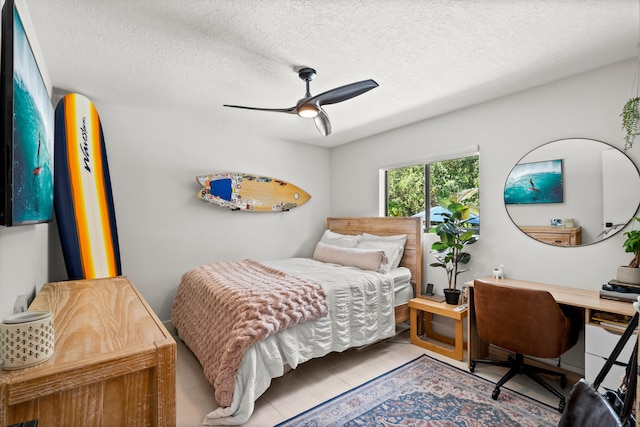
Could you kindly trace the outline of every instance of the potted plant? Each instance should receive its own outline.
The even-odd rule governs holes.
[[[640,284],[640,230],[631,230],[623,233],[627,238],[623,244],[626,253],[634,253],[634,257],[627,266],[619,266],[616,279],[620,282],[632,284]],[[634,219],[640,222],[640,217],[635,217]]]
[[[632,148],[635,138],[640,135],[640,115],[639,108],[640,98],[636,96],[628,100],[624,106],[621,114],[622,120],[622,128],[626,131],[625,139],[624,152],[631,148]]]
[[[471,255],[463,250],[465,246],[475,243],[478,238],[468,222],[472,213],[478,214],[478,209],[472,205],[463,203],[477,193],[478,189],[474,188],[454,194],[446,201],[439,204],[451,213],[442,213],[443,222],[430,229],[429,232],[437,234],[441,240],[432,243],[431,252],[438,262],[428,264],[432,267],[441,267],[445,269],[448,281],[448,288],[444,290],[445,297],[447,304],[457,304],[461,293],[457,288],[457,275],[469,270],[468,268],[461,269],[460,265],[466,264],[471,260]]]

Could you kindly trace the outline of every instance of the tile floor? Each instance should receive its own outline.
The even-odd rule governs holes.
[[[257,400],[255,410],[250,420],[244,425],[250,427],[261,427],[272,426],[316,405],[353,388],[425,353],[431,356],[463,369],[467,369],[466,359],[460,362],[452,360],[411,344],[407,330],[394,337],[362,349],[330,354],[322,358],[309,361],[279,378],[274,379],[270,388]],[[199,426],[207,413],[217,407],[213,395],[213,388],[204,377],[201,366],[195,357],[177,336],[177,426],[182,427]],[[556,398],[523,375],[519,375],[507,384],[509,388],[554,406],[558,404]],[[477,374],[495,382],[505,372],[505,368],[496,367],[479,364],[476,369]],[[567,396],[571,388],[570,383],[564,391]]]

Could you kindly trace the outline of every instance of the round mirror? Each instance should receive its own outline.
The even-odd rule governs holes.
[[[576,246],[592,244],[612,236],[621,230],[636,214],[640,205],[640,174],[633,161],[621,151],[611,145],[591,139],[574,138],[550,142],[529,152],[514,166],[506,180],[504,191],[504,200],[509,217],[524,233],[541,242],[558,246]]]

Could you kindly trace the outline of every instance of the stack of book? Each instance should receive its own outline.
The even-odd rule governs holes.
[[[600,293],[600,298],[623,301],[635,302],[640,295],[640,285],[621,282],[612,278],[607,284],[603,284]]]

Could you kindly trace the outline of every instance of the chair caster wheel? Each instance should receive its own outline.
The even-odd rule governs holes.
[[[564,409],[566,404],[565,401],[560,401],[559,408],[558,407],[559,413],[563,413]]]
[[[498,388],[496,388],[492,393],[492,395],[491,396],[493,400],[497,400],[500,393],[500,389]]]
[[[470,365],[470,371],[472,374],[475,370],[476,364],[475,362],[471,362]]]
[[[560,385],[561,389],[565,389],[567,385],[567,381],[566,377],[562,377],[560,381]]]

